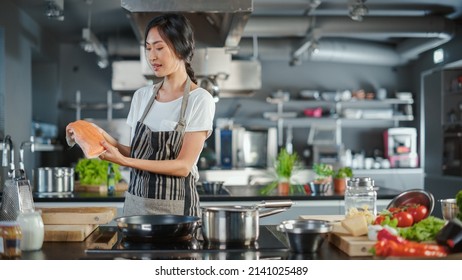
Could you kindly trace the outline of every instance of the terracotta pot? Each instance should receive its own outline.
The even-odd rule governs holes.
[[[345,192],[346,186],[347,178],[334,178],[334,192],[337,193],[343,194]]]
[[[281,195],[287,195],[289,194],[290,182],[288,181],[280,181],[278,184],[278,194]]]

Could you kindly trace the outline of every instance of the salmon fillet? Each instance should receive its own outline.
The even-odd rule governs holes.
[[[83,120],[79,120],[68,124],[66,128],[66,140],[68,145],[72,147],[77,143],[81,148],[84,153],[86,158],[95,158],[99,156],[105,152],[105,148],[100,143],[105,140],[102,134],[98,129],[98,128],[91,123]]]

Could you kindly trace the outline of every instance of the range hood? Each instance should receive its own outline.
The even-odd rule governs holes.
[[[201,47],[226,47],[230,49],[237,49],[245,26],[253,10],[253,4],[252,0],[204,0],[200,1],[180,0],[121,0],[121,7],[128,11],[128,16],[139,42],[143,45],[145,27],[152,18],[162,13],[173,12],[184,14],[190,21],[195,32],[196,46]]]

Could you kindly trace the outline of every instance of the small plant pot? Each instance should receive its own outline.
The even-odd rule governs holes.
[[[329,182],[324,183],[310,182],[310,186],[311,194],[323,194],[327,192],[331,187],[331,183]]]
[[[347,178],[334,178],[333,182],[334,184],[334,192],[338,194],[343,194],[345,192],[346,186]]]
[[[280,195],[288,195],[289,193],[290,186],[290,182],[288,181],[280,181],[278,184],[278,188],[277,188],[279,196]]]

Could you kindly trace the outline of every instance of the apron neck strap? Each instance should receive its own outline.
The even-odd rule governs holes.
[[[180,131],[184,130],[185,126],[186,126],[185,115],[189,97],[189,91],[191,83],[190,77],[188,75],[187,77],[186,84],[184,88],[182,103],[181,108],[179,121],[175,128],[176,131]],[[159,91],[163,84],[164,80],[163,80],[155,85],[154,85],[153,89],[153,93],[144,111],[142,116],[139,121],[143,122],[145,118],[153,104]]]

